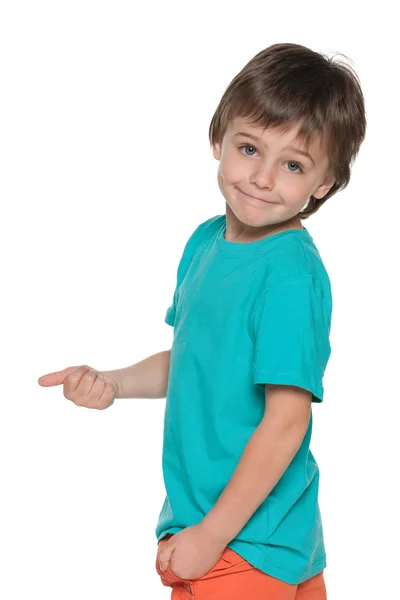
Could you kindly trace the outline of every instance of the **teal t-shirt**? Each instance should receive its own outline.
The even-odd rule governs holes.
[[[331,350],[329,340],[332,306],[330,281],[319,253],[307,229],[280,232],[251,243],[236,243],[225,240],[226,215],[218,215],[199,225],[186,243],[177,271],[177,282],[172,304],[166,312],[165,322],[174,327],[165,413],[162,464],[166,495],[155,533],[159,542],[165,535],[199,523],[211,509],[230,480],[248,441],[263,417],[265,408],[265,383],[299,386],[312,392],[312,402],[322,402],[324,393],[322,380]],[[261,571],[290,584],[298,584],[321,572],[327,566],[318,498],[319,468],[309,448],[312,429],[312,409],[309,425],[300,448],[277,484],[228,547]]]

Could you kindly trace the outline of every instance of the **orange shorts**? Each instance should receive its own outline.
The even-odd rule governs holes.
[[[300,584],[288,584],[265,573],[254,567],[231,549],[227,547],[217,564],[206,574],[201,578],[193,580],[182,580],[172,572],[169,564],[165,571],[160,570],[158,562],[156,560],[156,569],[164,586],[172,587],[171,600],[178,600],[315,600],[327,600],[324,578],[322,572]],[[168,534],[158,544],[159,550],[173,534]]]

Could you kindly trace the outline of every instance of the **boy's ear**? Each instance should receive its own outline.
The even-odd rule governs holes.
[[[221,156],[221,147],[219,143],[215,143],[213,146],[213,155],[215,159],[220,160]]]
[[[316,198],[319,199],[323,198],[328,192],[331,188],[335,182],[335,177],[330,173],[326,175],[324,180],[322,184],[316,189],[312,195]]]

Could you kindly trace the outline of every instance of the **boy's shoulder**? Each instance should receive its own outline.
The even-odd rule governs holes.
[[[207,239],[216,233],[222,225],[224,223],[225,215],[216,215],[199,224],[195,229],[190,235],[186,243],[185,251],[190,251],[195,249],[202,241]]]
[[[215,234],[221,226],[223,221],[224,215],[217,215],[206,220],[199,224],[192,232],[187,239],[183,249],[179,267],[180,271],[186,270],[196,252],[203,246],[203,244]]]
[[[269,263],[266,275],[265,286],[269,287],[279,282],[292,279],[294,283],[299,281],[299,277],[305,282],[308,280],[323,290],[326,297],[330,298],[331,294],[331,282],[326,268],[320,253],[313,239],[305,227],[301,235],[287,236],[283,238],[281,243],[276,246],[272,259]]]
[[[220,228],[225,222],[225,215],[216,215],[199,224],[194,231],[192,235],[198,235],[207,236]]]

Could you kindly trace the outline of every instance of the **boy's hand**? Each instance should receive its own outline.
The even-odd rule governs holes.
[[[41,376],[38,380],[39,385],[47,387],[63,384],[63,393],[65,397],[80,406],[102,410],[112,405],[118,390],[118,381],[93,369],[86,365],[75,367],[69,367],[63,370]]]
[[[221,557],[226,547],[206,530],[205,530],[200,523],[194,526],[189,526],[173,535],[157,554],[157,559],[161,570],[165,570],[170,562],[170,568],[172,572],[180,578],[186,580],[194,580],[202,577],[214,567]]]

